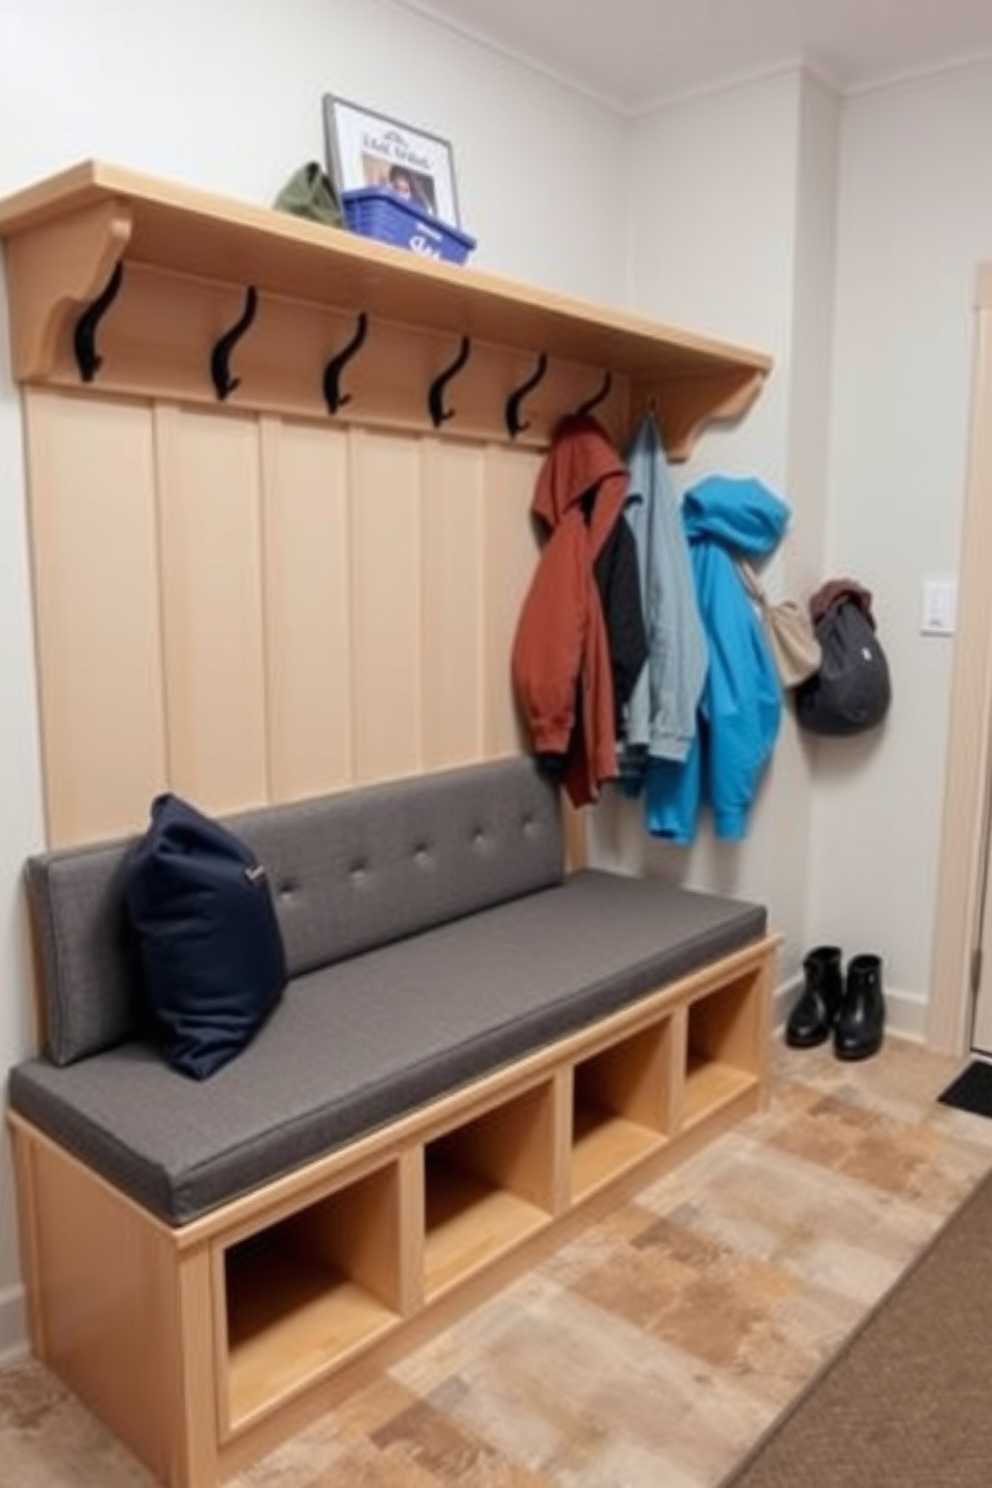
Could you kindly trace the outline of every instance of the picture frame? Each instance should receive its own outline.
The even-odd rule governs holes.
[[[328,169],[339,193],[370,187],[393,189],[425,214],[455,227],[461,227],[452,148],[450,142],[416,127],[333,94],[327,94],[322,98]]]

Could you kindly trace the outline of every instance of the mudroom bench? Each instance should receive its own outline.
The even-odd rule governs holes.
[[[612,1203],[760,1105],[765,1092],[774,941],[761,906],[596,870],[566,872],[558,791],[525,759],[508,759],[242,813],[227,820],[267,865],[291,978],[282,1002],[246,1051],[203,1083],[174,1072],[136,1031],[132,1002],[135,963],[126,930],[121,881],[127,841],[59,849],[32,859],[27,868],[46,1030],[45,1052],[10,1072],[9,1101],[33,1349],[172,1488],[210,1488],[314,1417],[366,1370],[411,1347]]]

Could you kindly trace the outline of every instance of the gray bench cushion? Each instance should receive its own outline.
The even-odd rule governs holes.
[[[766,915],[760,906],[666,886],[658,881],[585,871],[551,887],[322,969],[299,975],[273,1018],[246,1052],[206,1083],[196,1084],[169,1070],[148,1045],[121,1045],[61,1070],[44,1060],[32,1060],[10,1071],[11,1105],[167,1222],[180,1224],[433,1098],[599,1017],[764,934]]]
[[[563,848],[557,791],[526,758],[514,758],[353,790],[313,800],[240,813],[223,819],[251,845],[269,872],[291,977],[561,881]],[[123,903],[122,871],[132,839],[97,846],[61,850],[29,859],[26,875],[41,946],[47,1057],[62,1066],[138,1036],[134,991],[140,964],[129,937]]]

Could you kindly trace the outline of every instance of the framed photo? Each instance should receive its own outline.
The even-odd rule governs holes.
[[[394,190],[419,210],[453,226],[460,227],[452,149],[448,141],[328,93],[322,100],[329,171],[339,191],[376,187]]]

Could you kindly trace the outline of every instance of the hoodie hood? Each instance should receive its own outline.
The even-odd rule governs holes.
[[[716,542],[733,553],[738,552],[749,557],[764,557],[774,551],[784,535],[790,515],[790,507],[759,480],[752,478],[714,476],[705,478],[687,491],[683,503],[683,523],[689,543],[705,540]]]
[[[600,424],[588,415],[565,417],[556,429],[553,442],[539,472],[531,511],[552,531],[572,512],[581,512],[588,524],[592,557],[597,556],[623,508],[628,482],[628,473],[621,456]]]

